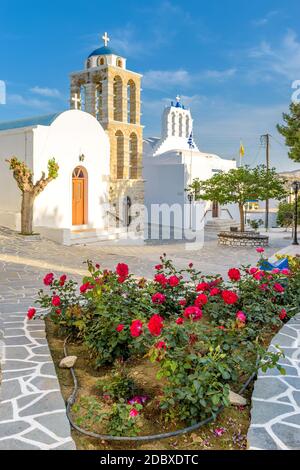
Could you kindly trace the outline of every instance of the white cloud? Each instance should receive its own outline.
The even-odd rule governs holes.
[[[252,23],[255,27],[260,27],[264,26],[269,23],[270,19],[273,17],[278,15],[280,11],[276,10],[271,10],[273,11],[269,11],[264,17],[253,20]]]
[[[294,30],[288,30],[278,46],[273,45],[266,41],[262,41],[259,46],[251,49],[248,53],[249,58],[255,59],[257,61],[254,65],[257,74],[261,74],[265,73],[269,75],[273,73],[280,75],[292,81],[300,78],[300,43]]]
[[[164,71],[162,70],[151,70],[144,73],[143,78],[143,88],[154,89],[159,90],[176,86],[181,86],[188,85],[191,79],[189,72],[185,70]]]
[[[232,78],[236,73],[237,69],[233,68],[222,70],[205,70],[195,73],[191,73],[183,69],[175,70],[151,70],[144,73],[143,78],[143,87],[149,89],[162,90],[177,87],[185,88],[192,85],[195,86],[198,82],[212,79],[217,81],[221,81]]]
[[[21,106],[38,109],[42,109],[47,112],[51,112],[53,110],[52,105],[49,101],[43,100],[36,98],[28,98],[18,94],[9,94],[7,97],[7,104],[10,105],[10,104],[15,105]]]
[[[30,91],[35,94],[39,94],[38,95],[50,98],[59,98],[61,97],[61,93],[56,89],[54,88],[42,87],[36,86],[32,88],[31,87]]]

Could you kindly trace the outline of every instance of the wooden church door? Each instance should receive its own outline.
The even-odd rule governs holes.
[[[85,170],[81,167],[77,167],[73,172],[72,179],[72,225],[84,225],[86,222],[86,217],[85,217],[87,206],[86,208],[87,193],[86,195],[87,189],[87,178]]]

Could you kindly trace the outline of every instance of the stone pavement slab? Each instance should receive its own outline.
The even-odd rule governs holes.
[[[280,362],[286,370],[286,375],[281,375],[276,371],[271,369],[266,374],[259,371],[257,380],[255,384],[252,399],[251,422],[248,434],[249,449],[268,450],[278,449],[285,450],[300,450],[300,314],[298,314],[287,323],[273,339],[270,346],[270,350],[277,350],[277,346],[281,347],[286,357]]]

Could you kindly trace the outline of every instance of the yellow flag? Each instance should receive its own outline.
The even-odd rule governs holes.
[[[240,146],[239,154],[240,152],[240,157],[243,157],[245,153],[245,150],[243,145],[241,141]]]

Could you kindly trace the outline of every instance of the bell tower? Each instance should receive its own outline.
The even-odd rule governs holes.
[[[135,203],[144,204],[144,183],[142,176],[143,127],[140,122],[141,110],[141,74],[126,69],[126,59],[109,46],[110,39],[106,32],[102,37],[104,45],[93,51],[86,59],[83,70],[70,74],[70,105],[71,109],[79,109],[91,113],[101,124],[109,136],[111,152],[110,157],[110,197],[111,203],[117,205],[120,199],[130,199],[131,205]]]

